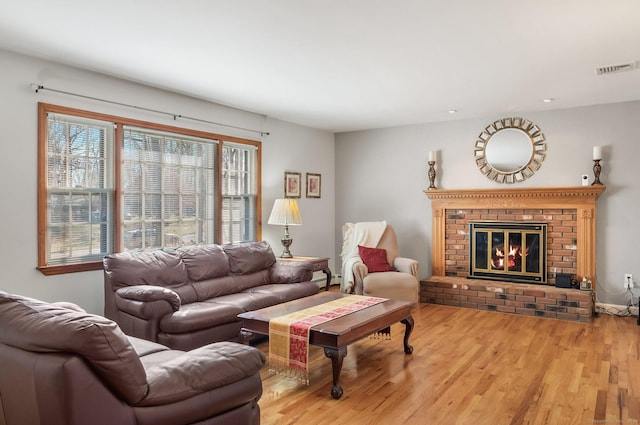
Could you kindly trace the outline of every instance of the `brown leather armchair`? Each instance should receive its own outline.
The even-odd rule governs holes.
[[[174,350],[153,342],[126,336],[115,322],[100,316],[89,314],[70,303],[49,303],[0,291],[0,425],[98,425],[259,424],[260,416],[258,401],[263,391],[259,371],[266,361],[264,355],[253,347],[231,342],[214,343],[187,352]]]
[[[419,302],[419,284],[418,280],[419,264],[416,260],[399,256],[399,251],[396,234],[392,226],[388,225],[386,221],[370,222],[347,223],[342,226],[343,241],[342,254],[342,275],[343,281],[341,287],[342,292],[408,301],[412,302],[416,308]],[[382,261],[388,266],[388,271],[380,271],[372,272],[360,256],[359,246],[384,250]]]

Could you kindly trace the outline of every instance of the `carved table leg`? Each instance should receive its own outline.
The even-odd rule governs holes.
[[[343,390],[339,383],[343,360],[347,353],[347,346],[335,349],[333,348],[324,348],[324,352],[326,357],[330,358],[332,362],[333,384],[331,391],[331,396],[335,399],[340,399],[343,393]]]
[[[247,330],[243,328],[242,328],[240,332],[240,341],[242,344],[249,345],[254,336],[253,332]]]
[[[412,316],[409,316],[408,318],[401,320],[401,323],[405,324],[404,345],[404,350],[405,354],[411,354],[413,351],[413,347],[408,343],[409,338],[414,326],[414,320]]]
[[[327,268],[328,269],[323,269],[322,271],[326,276],[326,280],[325,291],[328,291],[330,287],[330,283],[332,278],[332,274],[331,270]]]

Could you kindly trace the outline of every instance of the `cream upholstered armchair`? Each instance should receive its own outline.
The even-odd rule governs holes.
[[[396,234],[393,228],[384,221],[374,222],[345,223],[342,228],[343,241],[342,254],[342,277],[341,292],[375,296],[384,298],[404,300],[412,302],[416,308],[419,300],[419,286],[418,277],[419,263],[415,260],[398,256],[398,247]]]

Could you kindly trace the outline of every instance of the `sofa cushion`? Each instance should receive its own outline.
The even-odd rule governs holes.
[[[215,298],[215,302],[219,304],[237,305],[242,308],[243,312],[252,311],[278,304],[279,300],[278,295],[268,291],[262,292],[250,292],[250,290]],[[240,321],[237,317],[234,319]]]
[[[194,282],[228,275],[230,271],[229,260],[226,254],[219,245],[197,245],[178,248],[178,250],[182,255],[182,259],[186,267],[189,278]]]
[[[140,338],[128,336],[129,341],[144,366],[144,358],[150,354],[151,354],[163,351],[169,351],[171,350],[167,347],[158,343]]]
[[[126,252],[107,255],[103,261],[105,274],[109,275],[114,290],[124,286],[143,285],[153,285],[169,287],[179,286],[188,281],[187,270],[179,252],[157,250],[149,252]]]
[[[57,305],[0,291],[0,342],[20,349],[39,352],[64,352],[75,353],[85,358],[89,364],[111,390],[129,404],[135,404],[144,398],[148,390],[145,371],[136,353],[125,334],[120,329],[115,322],[99,316]]]
[[[275,299],[270,305],[281,303],[317,294],[320,288],[316,282],[310,281],[303,282],[293,283],[287,285],[277,284],[268,284],[259,286],[245,290],[244,293],[250,293],[257,297],[260,294],[267,296],[272,300]]]
[[[220,342],[204,346],[187,352],[173,351],[162,352],[150,355],[147,373],[149,384],[149,392],[147,396],[138,406],[152,406],[175,402],[217,388],[224,387],[252,376],[257,375],[265,363],[265,356],[257,348],[230,342]],[[152,359],[157,355],[159,359]]]
[[[192,286],[197,295],[197,301],[203,301],[225,295],[237,293],[249,288],[262,285],[269,283],[269,270],[265,269],[257,272],[245,275],[232,275],[193,283]]]
[[[164,316],[160,321],[160,331],[169,334],[182,334],[240,321],[237,316],[241,313],[259,309],[294,299],[299,298],[317,293],[319,289],[315,282],[303,282],[284,285],[263,285],[251,288],[241,292],[224,295],[200,302],[183,305],[181,309],[171,314]]]
[[[232,274],[241,274],[241,275],[253,273],[271,267],[276,261],[275,256],[269,244],[265,241],[252,242],[230,245],[225,245],[222,247],[229,259],[230,270]]]
[[[308,281],[313,280],[314,266],[311,262],[291,261],[277,261],[269,270],[269,282],[278,284],[287,283],[291,283]]]
[[[191,303],[185,305],[179,310],[171,314],[165,315],[160,321],[159,326],[161,331],[170,334],[181,334],[209,328],[224,324],[231,322],[238,321],[237,315],[245,311],[242,304],[217,303],[218,297],[209,301]]]

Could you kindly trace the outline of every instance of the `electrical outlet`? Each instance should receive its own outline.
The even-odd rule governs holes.
[[[632,274],[625,274],[624,278],[625,278],[624,284],[624,288],[627,289],[632,289],[634,285],[633,284],[633,279]]]

